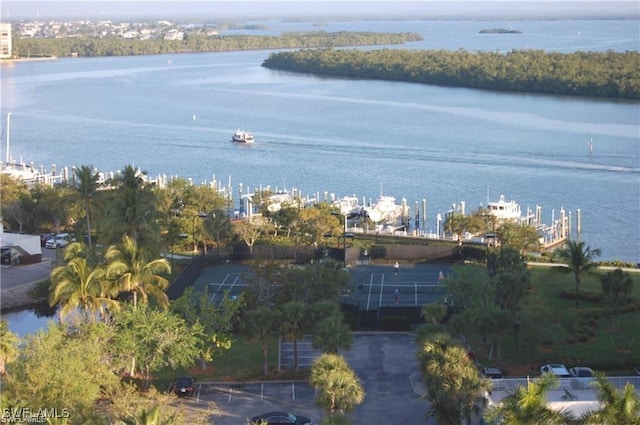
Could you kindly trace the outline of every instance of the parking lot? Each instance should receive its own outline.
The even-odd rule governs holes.
[[[352,424],[380,424],[401,425],[417,423],[436,424],[433,419],[425,420],[424,416],[428,409],[428,403],[420,398],[423,392],[422,381],[418,366],[415,343],[412,335],[405,333],[357,333],[351,349],[342,353],[361,381],[366,393],[365,401],[351,413]],[[219,410],[212,421],[216,425],[246,425],[249,417],[272,410],[285,410],[295,414],[309,417],[317,423],[322,419],[323,413],[315,404],[315,391],[305,382],[278,382],[262,383],[258,382],[234,384],[202,382],[198,384],[198,391],[190,404],[214,402]]]

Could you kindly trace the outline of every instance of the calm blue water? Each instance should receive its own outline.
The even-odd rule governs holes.
[[[541,205],[545,223],[558,216],[561,206],[575,217],[579,208],[582,212],[583,238],[592,248],[602,248],[603,258],[640,262],[640,108],[637,102],[501,93],[390,82],[331,79],[273,71],[260,67],[270,51],[60,60],[2,65],[2,116],[11,111],[11,156],[48,167],[93,165],[104,171],[116,171],[128,164],[138,165],[152,176],[163,174],[192,178],[197,183],[217,178],[226,185],[230,176],[233,186],[298,188],[308,195],[325,192],[371,198],[383,193],[407,200],[410,206],[427,198],[428,230],[435,229],[437,213],[445,212],[454,203],[465,201],[468,211],[503,194],[526,208]],[[507,51],[527,48],[569,52],[579,50],[638,50],[638,21],[559,21],[475,22],[467,21],[365,22],[335,22],[319,28],[307,23],[290,24],[270,22],[270,34],[295,30],[417,31],[425,35],[422,42],[392,47]],[[254,133],[257,141],[253,146],[235,145],[228,140],[239,126]],[[479,29],[510,27],[524,31],[519,35],[480,35]],[[587,143],[593,138],[593,154],[589,156]]]

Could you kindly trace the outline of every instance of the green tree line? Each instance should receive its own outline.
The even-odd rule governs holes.
[[[466,51],[385,49],[364,51],[356,50],[315,49],[273,53],[263,62],[263,66],[272,69],[332,76],[365,79],[375,79],[493,90],[611,98],[640,99],[640,52],[630,51],[622,53],[610,51],[604,52],[547,53],[541,50],[514,50],[505,54],[497,52],[476,52]]]
[[[34,57],[45,56],[66,57],[74,55],[81,57],[91,57],[181,53],[215,52],[245,50],[309,48],[402,44],[411,41],[423,40],[421,35],[414,33],[386,33],[364,32],[291,32],[275,36],[241,35],[223,35],[211,36],[204,34],[189,34],[182,40],[141,40],[116,37],[96,38],[98,37],[62,38],[13,38],[13,52],[15,57]]]

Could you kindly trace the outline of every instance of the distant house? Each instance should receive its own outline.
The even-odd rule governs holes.
[[[12,45],[11,24],[7,23],[0,23],[0,58],[10,58],[12,55]]]
[[[183,40],[184,38],[184,32],[181,31],[176,29],[169,29],[165,34],[163,38],[165,40]]]

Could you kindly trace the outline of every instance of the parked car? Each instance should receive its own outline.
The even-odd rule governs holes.
[[[572,377],[585,378],[591,378],[595,376],[594,372],[591,368],[587,367],[574,367],[569,369],[569,372]]]
[[[50,249],[61,248],[66,246],[73,240],[68,233],[60,233],[46,241],[45,247]]]
[[[492,379],[502,379],[503,375],[500,369],[493,367],[484,367],[480,369],[481,374],[486,377]]]
[[[46,242],[51,239],[55,236],[55,233],[43,233],[41,234],[40,235],[41,247],[45,247],[46,246]]]
[[[540,367],[540,373],[542,374],[546,373],[550,373],[555,375],[561,378],[572,377],[565,365],[561,364],[547,364]]]
[[[640,376],[640,366],[636,367],[634,369],[634,374],[638,376]]]
[[[12,252],[11,248],[7,247],[2,247],[1,254],[1,264],[7,265],[11,265],[12,263]]]
[[[184,396],[192,397],[194,395],[195,387],[195,378],[190,376],[184,376],[176,378],[170,387],[170,392],[172,392],[179,397]]]
[[[271,425],[289,425],[293,424],[298,425],[313,425],[313,422],[309,418],[298,416],[288,412],[278,411],[273,411],[258,415],[251,418],[251,422],[259,424],[265,423]]]

